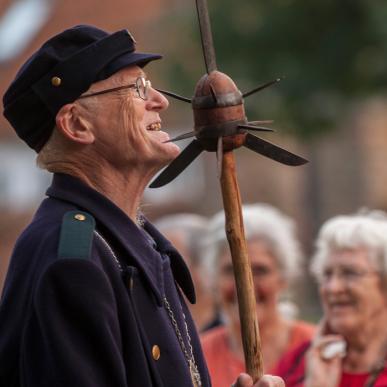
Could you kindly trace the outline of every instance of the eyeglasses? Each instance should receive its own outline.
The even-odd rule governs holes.
[[[344,267],[342,268],[335,268],[337,269],[329,268],[325,269],[322,273],[318,278],[318,282],[323,285],[324,285],[331,281],[335,276],[344,282],[350,284],[359,283],[364,277],[377,274],[377,272],[363,269],[359,269],[348,267]]]
[[[256,264],[252,264],[251,267],[252,274],[254,278],[257,278],[261,280],[268,278],[273,274],[274,270],[271,268],[265,265]],[[229,276],[233,276],[234,272],[232,264],[230,264],[221,268],[221,273],[224,275]]]
[[[113,88],[107,89],[92,93],[83,95],[77,98],[80,99],[99,95],[107,93],[112,92],[128,89],[135,89],[138,97],[144,100],[147,100],[148,96],[149,90],[152,86],[150,81],[145,79],[144,77],[138,77],[134,83]]]

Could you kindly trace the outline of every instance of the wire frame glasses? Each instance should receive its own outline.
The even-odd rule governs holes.
[[[375,275],[378,273],[374,270],[367,270],[362,268],[346,267],[339,268],[326,268],[321,274],[318,278],[319,284],[324,285],[331,281],[335,276],[341,280],[346,283],[352,284],[355,283],[359,283],[362,279],[371,275]]]
[[[101,95],[106,93],[119,91],[127,89],[134,89],[136,92],[138,97],[144,100],[147,100],[149,92],[149,89],[152,87],[151,82],[143,77],[138,77],[134,83],[113,88],[111,88],[83,95],[77,98],[80,99],[87,98],[89,97]]]

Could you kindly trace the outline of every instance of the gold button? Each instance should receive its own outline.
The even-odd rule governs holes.
[[[73,217],[77,220],[82,221],[86,220],[86,217],[84,215],[80,214],[77,214]]]
[[[155,361],[159,360],[161,353],[160,354],[160,349],[158,345],[154,345],[152,348],[152,355]]]
[[[60,86],[62,81],[61,78],[60,78],[56,76],[52,77],[51,81],[52,85],[57,87]]]

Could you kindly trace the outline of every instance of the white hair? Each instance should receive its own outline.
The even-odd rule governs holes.
[[[184,243],[189,251],[190,257],[189,257],[194,265],[200,265],[202,260],[202,247],[203,241],[207,233],[208,223],[208,219],[205,217],[197,214],[189,213],[178,213],[180,214],[168,215],[163,217],[155,221],[154,224],[161,233],[178,232],[182,234],[184,239]]]
[[[342,215],[331,218],[322,225],[316,241],[316,251],[312,259],[310,269],[315,278],[319,278],[322,273],[325,262],[328,256],[333,252],[338,250],[363,248],[367,251],[370,262],[379,271],[383,274],[387,272],[387,215],[384,211],[376,210],[372,211],[362,210],[357,213],[348,215]]]
[[[282,276],[285,280],[290,281],[294,279],[300,272],[300,267],[303,259],[299,242],[295,235],[295,224],[290,218],[282,213],[277,209],[267,204],[256,203],[242,206],[242,210],[246,240],[249,241],[256,239],[262,240],[266,243],[277,263]],[[206,262],[209,273],[213,276],[217,275],[218,258],[226,246],[227,239],[225,231],[225,219],[224,212],[222,211],[213,216],[209,226],[209,234],[207,240],[207,247]]]
[[[54,127],[52,132],[49,138],[42,148],[39,152],[36,158],[36,163],[39,168],[46,170],[50,172],[57,172],[51,169],[51,164],[53,160],[64,160],[64,140],[60,133],[56,127]]]

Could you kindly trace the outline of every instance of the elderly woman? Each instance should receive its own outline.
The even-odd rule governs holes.
[[[288,386],[322,387],[351,386],[387,386],[386,356],[387,352],[387,332],[386,328],[387,314],[386,300],[387,296],[386,280],[387,262],[387,215],[380,212],[371,212],[335,217],[324,224],[317,239],[317,250],[311,265],[311,271],[317,280],[324,313],[318,333],[312,342],[306,342],[283,359],[276,371],[285,378]]]
[[[279,308],[279,298],[291,280],[295,278],[299,271],[301,263],[301,254],[298,242],[295,237],[293,222],[287,217],[271,206],[263,204],[244,205],[243,210],[245,231],[247,242],[248,252],[251,262],[255,288],[256,306],[262,344],[265,371],[270,372],[285,352],[293,348],[302,342],[312,337],[314,330],[313,326],[304,322],[290,320],[284,317]],[[242,343],[240,333],[240,326],[236,290],[231,259],[224,229],[224,216],[223,212],[216,215],[210,224],[208,254],[207,261],[214,279],[214,283],[225,324],[208,332],[202,336],[202,344],[212,381],[213,387],[223,387],[231,384],[235,377],[245,368]]]

